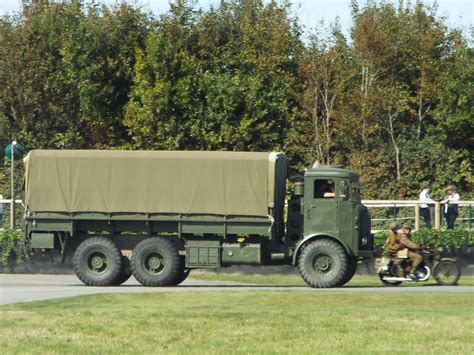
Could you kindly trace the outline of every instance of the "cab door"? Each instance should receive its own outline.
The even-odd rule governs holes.
[[[353,200],[351,194],[351,190],[350,179],[346,178],[339,178],[338,181],[337,193],[338,205],[338,213],[339,235],[341,239],[346,241],[350,246],[351,244],[353,231],[354,225],[353,226],[354,217],[353,215],[354,211],[353,204]]]
[[[304,232],[305,236],[318,233],[327,233],[331,235],[337,235],[338,229],[338,212],[336,194],[336,178],[328,178],[308,177],[305,183],[304,212],[305,213]]]

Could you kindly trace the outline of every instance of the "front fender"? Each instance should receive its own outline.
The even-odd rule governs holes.
[[[306,236],[299,242],[294,251],[292,259],[292,266],[296,265],[297,258],[299,253],[300,252],[302,247],[307,243],[314,240],[321,239],[328,239],[333,240],[340,244],[344,249],[348,255],[353,255],[353,254],[350,249],[346,244],[336,237],[332,235],[328,234],[320,233],[319,234],[315,234],[307,236]]]

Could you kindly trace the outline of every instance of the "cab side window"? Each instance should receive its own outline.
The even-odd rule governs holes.
[[[334,199],[335,197],[335,180],[333,179],[316,179],[314,182],[314,198],[317,199]]]
[[[340,181],[339,188],[339,197],[340,201],[348,201],[350,198],[350,186],[349,181],[345,179],[341,179]]]

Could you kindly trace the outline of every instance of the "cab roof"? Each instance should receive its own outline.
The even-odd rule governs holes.
[[[306,171],[305,176],[327,177],[331,177],[335,178],[336,177],[349,178],[352,180],[358,180],[359,175],[355,172],[350,170],[339,167],[331,166],[322,166],[310,169]]]

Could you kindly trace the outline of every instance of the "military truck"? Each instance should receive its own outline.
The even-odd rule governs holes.
[[[26,237],[33,249],[58,250],[62,258],[72,257],[73,270],[84,284],[92,286],[120,285],[132,275],[144,286],[168,286],[180,284],[192,269],[217,268],[233,265],[266,265],[289,264],[296,266],[307,284],[312,287],[336,287],[344,284],[354,276],[358,259],[372,256],[373,236],[370,231],[370,215],[360,199],[358,173],[336,167],[321,167],[308,170],[294,182],[294,189],[286,203],[288,158],[284,153],[169,151],[32,150],[25,159],[24,203],[26,207],[25,222]]]

